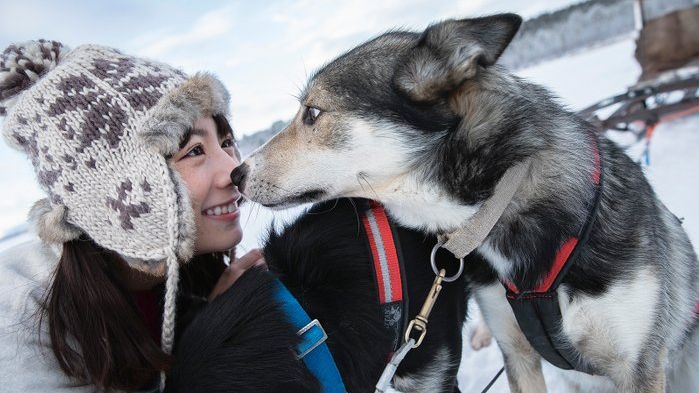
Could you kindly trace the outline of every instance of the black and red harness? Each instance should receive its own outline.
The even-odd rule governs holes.
[[[562,369],[571,369],[592,374],[588,366],[580,361],[580,357],[561,334],[562,317],[557,290],[569,270],[577,258],[582,248],[587,242],[598,211],[602,193],[603,181],[602,161],[597,136],[592,135],[592,145],[594,166],[590,179],[595,188],[595,193],[584,224],[578,233],[565,239],[556,254],[550,269],[535,288],[524,289],[507,280],[501,281],[506,289],[506,296],[521,330],[534,349],[548,362]],[[378,290],[378,300],[383,312],[384,326],[394,337],[394,351],[399,347],[402,335],[407,326],[407,287],[399,253],[398,240],[382,205],[374,201],[369,201],[369,209],[364,211],[361,218],[373,258],[375,277]],[[699,316],[699,301],[695,309],[695,314]]]
[[[361,218],[373,259],[374,270],[378,292],[378,300],[384,317],[384,327],[394,336],[393,352],[400,346],[403,333],[407,327],[408,298],[405,277],[397,243],[397,238],[382,205],[374,201],[369,201],[369,208],[363,212]]]
[[[531,344],[547,361],[561,368],[588,371],[577,362],[578,356],[572,352],[570,345],[559,339],[562,319],[556,290],[578,254],[581,246],[586,243],[598,208],[602,185],[601,161],[596,140],[594,147],[595,167],[592,176],[592,180],[596,188],[595,197],[586,222],[580,233],[567,239],[559,249],[551,269],[536,288],[529,290],[522,290],[509,281],[502,281],[507,289],[507,298],[514,312],[520,327]],[[378,300],[383,312],[384,326],[394,337],[394,351],[400,346],[402,335],[407,326],[407,288],[395,233],[382,205],[375,201],[369,201],[369,208],[364,211],[361,217],[373,259],[375,277],[378,290]]]
[[[551,268],[536,287],[528,289],[522,289],[509,280],[502,280],[507,291],[506,296],[516,318],[520,328],[534,349],[548,362],[562,369],[572,369],[583,372],[591,373],[588,367],[579,361],[580,356],[574,352],[573,347],[561,336],[562,319],[557,290],[562,281],[578,256],[582,247],[587,243],[599,206],[602,192],[603,180],[602,162],[597,136],[593,135],[593,145],[594,167],[591,177],[591,181],[595,188],[595,195],[589,209],[585,224],[577,234],[566,239],[558,250]]]

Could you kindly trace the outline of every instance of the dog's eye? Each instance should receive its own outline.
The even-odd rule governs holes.
[[[321,113],[321,110],[317,108],[309,106],[306,106],[305,115],[304,113],[303,120],[306,125],[313,125],[317,118]]]

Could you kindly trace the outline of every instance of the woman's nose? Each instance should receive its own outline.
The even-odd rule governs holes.
[[[216,182],[219,187],[223,188],[231,186],[232,184],[230,177],[230,173],[237,167],[240,165],[240,161],[236,155],[231,156],[227,151],[221,150],[220,154],[217,156],[221,157],[217,161],[215,170],[216,172]]]

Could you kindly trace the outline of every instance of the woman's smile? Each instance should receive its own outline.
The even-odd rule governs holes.
[[[238,219],[240,215],[237,202],[241,196],[238,196],[218,205],[214,205],[202,210],[202,214],[206,217],[214,220],[223,221],[234,221]]]

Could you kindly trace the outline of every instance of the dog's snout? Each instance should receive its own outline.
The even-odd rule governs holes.
[[[246,180],[249,170],[247,163],[243,163],[235,168],[231,173],[230,177],[233,184],[238,187],[241,192],[243,192],[245,180]]]

